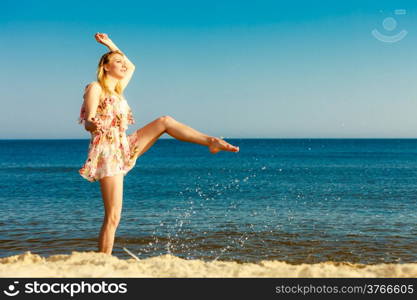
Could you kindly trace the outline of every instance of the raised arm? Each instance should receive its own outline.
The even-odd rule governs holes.
[[[127,69],[125,77],[121,80],[121,83],[123,87],[123,89],[127,86],[135,70],[135,66],[128,58],[124,53],[124,52],[119,49],[115,44],[108,36],[107,34],[103,33],[96,33],[95,35],[95,39],[100,43],[108,47],[110,51],[114,51],[117,50],[123,53],[123,54],[126,64]]]

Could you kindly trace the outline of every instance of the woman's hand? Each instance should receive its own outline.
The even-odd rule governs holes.
[[[96,41],[106,46],[108,46],[112,44],[112,42],[111,40],[106,33],[96,33],[95,35],[95,39],[98,40]]]
[[[86,130],[91,132],[92,133],[98,133],[102,128],[102,123],[100,119],[92,118],[91,121],[87,120],[85,122],[85,128]]]

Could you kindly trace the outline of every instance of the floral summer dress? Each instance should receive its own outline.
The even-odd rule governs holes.
[[[139,151],[136,145],[138,140],[137,131],[127,136],[125,132],[129,124],[135,123],[131,110],[126,100],[115,95],[111,95],[101,99],[96,111],[96,115],[92,121],[100,119],[102,124],[98,129],[91,134],[91,138],[88,149],[88,157],[82,168],[78,170],[79,174],[88,181],[94,182],[106,176],[111,176],[122,173],[124,175],[133,168],[139,155]],[[78,121],[79,124],[85,124],[85,100],[81,107],[80,115]]]

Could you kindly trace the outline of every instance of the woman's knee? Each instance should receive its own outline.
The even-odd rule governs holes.
[[[112,212],[105,215],[105,220],[104,220],[106,225],[112,227],[112,228],[116,228],[119,224],[121,219],[121,214],[118,212]]]
[[[170,126],[168,125],[175,119],[173,118],[169,115],[165,115],[158,118],[159,123],[160,122],[166,126]]]

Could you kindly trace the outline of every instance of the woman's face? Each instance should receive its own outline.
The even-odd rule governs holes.
[[[104,67],[107,73],[107,75],[114,77],[118,79],[123,79],[126,73],[127,69],[126,63],[122,55],[118,54],[116,54],[112,56],[111,55],[110,62]]]

